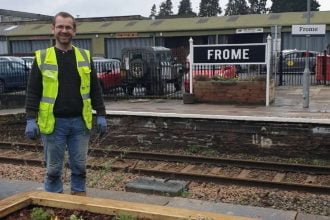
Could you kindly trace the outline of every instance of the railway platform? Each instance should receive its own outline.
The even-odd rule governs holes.
[[[294,87],[276,87],[275,94],[275,102],[266,107],[261,105],[224,105],[197,103],[191,104],[183,104],[183,100],[167,99],[138,99],[106,102],[107,113],[114,114],[142,115],[183,117],[208,118],[260,121],[289,122],[315,123],[330,124],[330,86],[314,86],[310,88],[309,108],[303,108],[303,92],[302,87]]]
[[[303,91],[301,86],[280,87],[276,87],[275,92],[275,101],[267,107],[262,105],[224,105],[197,103],[191,104],[183,104],[183,100],[171,99],[140,99],[109,101],[105,100],[106,109],[108,114],[146,115],[175,116],[181,117],[192,116],[204,118],[232,119],[236,119],[271,121],[298,122],[330,124],[330,86],[314,86],[310,87],[309,108],[303,108]],[[0,115],[20,113],[24,113],[24,108],[18,108],[14,109],[0,109]]]
[[[330,125],[330,86],[316,86],[310,88],[310,99],[309,108],[303,108],[302,87],[276,87],[275,102],[268,107],[263,106],[220,105],[199,103],[193,104],[183,104],[182,100],[166,99],[144,99],[113,101],[106,101],[106,107],[108,115],[135,115],[179,117],[227,119],[238,120],[264,121],[287,122],[315,123]],[[224,203],[203,201],[178,197],[168,197],[128,192],[110,191],[95,189],[88,189],[87,196],[102,198],[110,198],[116,200],[158,205],[172,207],[214,212],[224,214],[270,220],[330,220],[330,216],[318,216],[300,213],[295,211],[286,211],[269,208],[235,205]],[[34,182],[24,181],[16,181],[5,179],[0,179],[0,200],[17,193],[38,190],[43,190],[42,184]],[[0,110],[0,114],[5,114],[22,113],[25,109],[12,109],[8,110]]]
[[[265,208],[239,205],[234,205],[226,203],[212,202],[204,201],[193,199],[188,199],[180,197],[169,197],[154,195],[150,195],[138,193],[102,190],[89,188],[86,193],[88,197],[100,198],[146,204],[163,206],[166,207],[172,207],[192,210],[212,212],[226,215],[230,215],[242,217],[246,217],[255,219],[272,220],[330,220],[330,217],[305,214],[292,211],[286,211],[269,208]],[[38,191],[42,191],[44,186],[40,183],[26,181],[16,181],[4,179],[0,179],[0,200],[21,192]],[[69,194],[69,190],[66,185],[64,194]]]

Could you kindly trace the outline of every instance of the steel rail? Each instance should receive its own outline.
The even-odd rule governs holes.
[[[241,168],[252,169],[256,169],[269,170],[283,172],[293,172],[326,175],[330,175],[330,166],[322,166],[299,164],[286,163],[274,162],[258,161],[238,159],[233,159],[213,157],[205,157],[186,155],[180,155],[159,153],[145,152],[132,151],[114,150],[110,150],[95,148],[89,148],[89,156],[100,157],[119,157],[125,159],[136,159],[149,160],[160,161],[188,163],[197,164],[208,164],[216,166],[233,166]],[[29,144],[23,143],[0,142],[0,149],[13,149],[13,148],[21,150],[41,150],[43,149],[42,145]]]
[[[233,166],[242,168],[253,169],[258,169],[278,171],[287,172],[293,172],[330,175],[330,166],[321,166],[298,164],[283,163],[275,162],[255,161],[251,160],[233,159],[222,158],[208,157],[192,156],[188,155],[180,155],[157,153],[144,152],[128,151],[107,151],[96,149],[91,149],[89,155],[94,156],[101,156],[107,154],[113,156],[117,156],[122,158],[133,159],[153,160],[158,161],[177,162],[199,164],[208,164],[216,166]]]
[[[318,193],[325,194],[330,194],[330,186],[310,184],[302,184],[283,182],[277,182],[261,180],[245,178],[231,177],[224,176],[218,175],[202,174],[198,174],[186,172],[177,172],[165,170],[159,170],[144,168],[137,168],[133,165],[124,167],[112,165],[108,167],[101,165],[87,165],[87,169],[98,170],[102,170],[107,169],[113,171],[123,171],[127,173],[131,173],[135,174],[152,176],[161,177],[168,179],[176,179],[209,182],[223,184],[233,184],[246,186],[275,188],[289,190],[294,190],[298,191]],[[16,158],[0,157],[0,163],[8,163],[24,165],[43,166],[45,161],[40,160],[30,159]]]

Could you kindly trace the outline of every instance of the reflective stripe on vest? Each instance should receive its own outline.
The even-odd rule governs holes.
[[[78,67],[81,67],[86,66],[90,68],[90,64],[87,53],[86,52],[84,49],[78,48],[80,52],[84,59],[84,61],[77,62]]]
[[[41,62],[41,65],[39,67],[41,72],[45,71],[46,70],[54,71],[58,71],[58,66],[56,65],[49,64],[45,64],[46,52],[46,50],[41,50],[40,58]]]
[[[53,112],[56,99],[58,92],[58,68],[55,49],[56,48],[52,47],[44,50],[40,50],[36,51],[36,61],[40,70],[42,75],[42,80],[43,88],[42,97],[39,106],[38,123],[41,133],[48,134],[52,133],[54,129],[55,122],[55,118]],[[86,126],[90,130],[92,126],[92,109],[90,97],[90,56],[89,51],[74,47],[78,72],[81,79],[80,91],[83,103],[82,115]]]
[[[55,104],[55,100],[57,100],[55,98],[43,97],[41,98],[41,102],[50,103],[51,104]]]

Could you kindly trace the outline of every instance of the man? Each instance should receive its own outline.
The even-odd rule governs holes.
[[[68,150],[71,173],[71,193],[77,195],[86,195],[86,162],[90,132],[92,125],[92,108],[96,110],[97,114],[97,125],[98,131],[102,136],[106,131],[106,126],[105,109],[100,87],[89,51],[72,46],[72,39],[76,33],[76,25],[74,17],[68,13],[64,12],[59,12],[54,18],[52,24],[52,29],[56,42],[55,47],[51,47],[44,50],[37,50],[29,79],[27,91],[26,106],[27,123],[25,132],[27,137],[31,139],[36,139],[40,131],[44,149],[46,165],[46,171],[44,187],[46,191],[59,193],[63,192],[63,185],[61,180],[65,150]]]

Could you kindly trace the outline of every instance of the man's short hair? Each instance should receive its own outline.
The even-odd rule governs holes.
[[[70,13],[66,12],[60,12],[58,13],[54,16],[52,21],[52,25],[55,26],[56,19],[59,15],[60,16],[64,18],[72,18],[73,22],[73,26],[75,30],[76,28],[76,23],[75,19]]]

